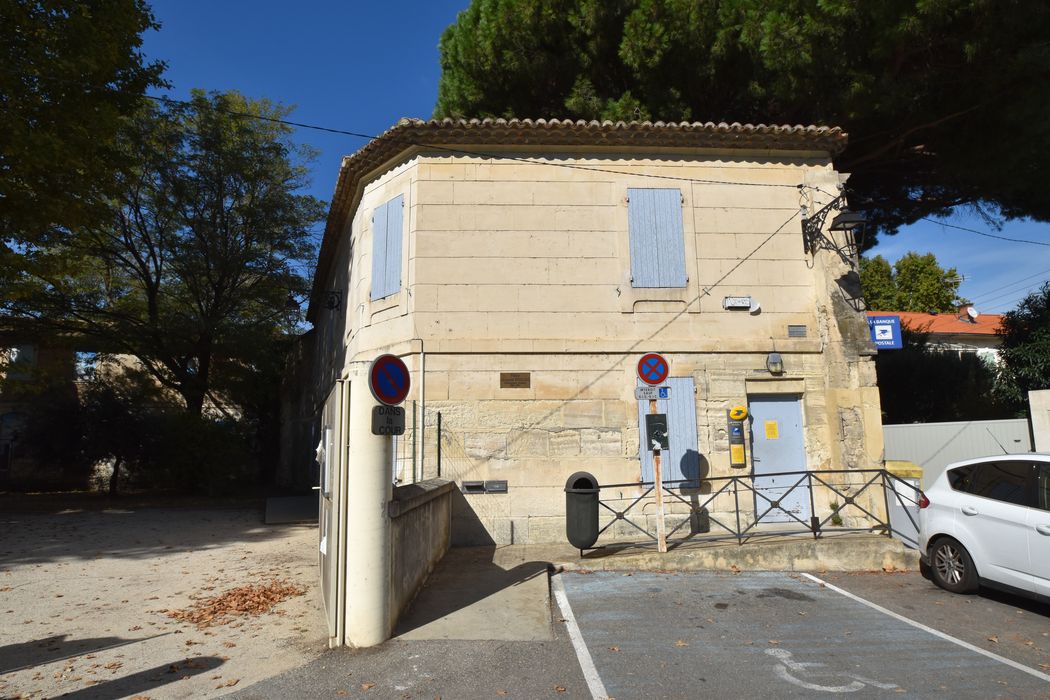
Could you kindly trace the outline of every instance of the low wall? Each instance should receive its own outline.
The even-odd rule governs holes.
[[[390,594],[391,632],[395,628],[398,620],[422,586],[429,574],[447,551],[450,542],[453,482],[442,479],[433,479],[395,488],[389,507],[391,522],[391,577]]]

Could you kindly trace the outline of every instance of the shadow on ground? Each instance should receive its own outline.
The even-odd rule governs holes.
[[[137,510],[113,508],[99,511],[68,511],[53,513],[6,513],[0,516],[0,570],[18,565],[46,563],[63,560],[86,560],[102,558],[146,559],[240,542],[249,544],[283,536],[284,529],[264,526],[260,509],[207,510],[148,508]]]
[[[203,656],[190,659],[180,659],[168,664],[163,664],[125,676],[106,681],[78,690],[63,694],[63,698],[78,700],[109,700],[113,698],[138,696],[147,691],[153,691],[163,686],[189,677],[211,672],[217,669],[225,663],[222,658],[211,656]]]

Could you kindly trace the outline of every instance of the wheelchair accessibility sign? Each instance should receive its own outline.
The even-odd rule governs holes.
[[[867,320],[871,334],[872,341],[878,349],[899,349],[903,348],[900,319],[898,316],[869,316]]]

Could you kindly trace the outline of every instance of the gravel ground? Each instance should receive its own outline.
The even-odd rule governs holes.
[[[159,698],[217,697],[316,659],[326,650],[326,633],[316,582],[316,527],[297,525],[266,526],[258,509],[142,509],[0,514],[0,697]],[[243,586],[268,584],[276,580],[292,583],[305,591],[261,615],[229,618],[203,628],[171,618],[166,611],[185,610],[200,601]]]

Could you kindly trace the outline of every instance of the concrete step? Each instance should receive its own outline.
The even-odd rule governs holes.
[[[661,571],[739,570],[746,571],[834,571],[917,570],[919,562],[918,552],[906,547],[898,540],[882,535],[856,532],[825,534],[816,539],[809,535],[786,535],[774,533],[750,536],[742,545],[735,540],[694,540],[673,544],[667,553],[658,553],[656,544],[614,543],[583,554],[569,545],[512,545],[495,548],[492,561],[503,568],[511,568],[526,562],[546,561],[560,570]]]

